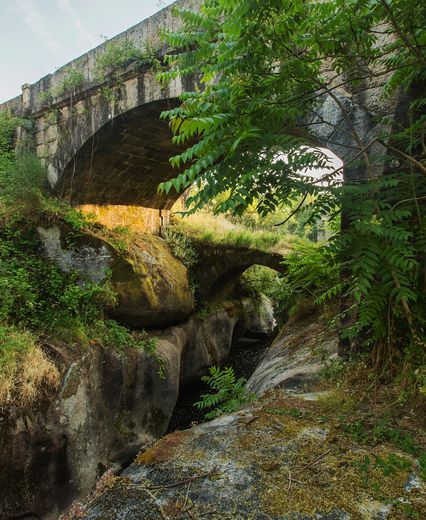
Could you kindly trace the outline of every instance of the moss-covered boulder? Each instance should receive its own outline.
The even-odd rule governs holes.
[[[110,278],[113,288],[117,295],[117,302],[111,311],[111,315],[118,320],[132,327],[143,327],[150,328],[161,327],[181,322],[192,313],[194,304],[186,267],[174,257],[162,238],[144,234],[132,234],[131,238],[122,239],[104,232],[77,232],[62,223],[47,227],[39,226],[37,229],[47,257],[52,260],[65,272],[78,272],[81,279],[102,282]]]

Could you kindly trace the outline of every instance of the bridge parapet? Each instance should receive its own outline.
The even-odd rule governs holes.
[[[32,116],[44,111],[49,107],[60,106],[69,102],[71,95],[69,90],[61,88],[66,81],[71,70],[82,75],[82,82],[74,90],[73,94],[74,98],[85,97],[87,91],[100,88],[106,82],[98,75],[98,64],[99,58],[106,53],[109,45],[118,45],[126,40],[139,49],[143,49],[147,44],[157,50],[160,58],[164,55],[167,49],[160,39],[160,32],[164,29],[176,30],[181,24],[179,19],[172,16],[173,7],[178,6],[189,8],[195,8],[200,5],[201,0],[177,0],[171,5],[159,11],[150,17],[138,23],[59,68],[55,72],[45,76],[33,84],[25,84],[22,88],[22,93],[13,99],[0,104],[0,111],[7,110],[14,114]],[[47,103],[45,93],[56,92],[54,99]],[[128,75],[132,68],[121,72]]]
[[[155,72],[146,61],[129,59],[99,74],[99,59],[115,47],[142,51],[148,45],[155,50],[160,61],[167,49],[161,42],[160,31],[166,29],[176,29],[180,21],[172,15],[172,6],[198,7],[200,0],[180,0],[95,48],[32,85],[24,85],[21,95],[0,106],[0,110],[6,110],[16,115],[30,117],[34,123],[34,130],[27,138],[31,149],[47,165],[49,181],[55,193],[78,205],[133,205],[167,211],[175,201],[178,194],[161,195],[157,193],[157,184],[176,175],[169,163],[169,158],[179,150],[172,144],[168,124],[159,120],[160,112],[174,105],[181,92],[193,87],[191,80],[178,78],[165,85],[158,83]]]

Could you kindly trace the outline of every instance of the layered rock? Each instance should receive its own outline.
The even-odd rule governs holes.
[[[270,388],[283,387],[298,392],[305,386],[315,382],[321,369],[324,365],[324,361],[337,356],[338,340],[337,335],[330,332],[321,321],[309,316],[301,320],[290,320],[277,336],[247,383],[248,390],[260,396],[264,394]]]
[[[421,518],[425,512],[424,487],[418,477],[409,471],[384,472],[372,463],[366,474],[361,465],[363,461],[384,460],[395,456],[392,447],[379,445],[369,446],[358,443],[342,429],[340,409],[333,413],[322,392],[312,392],[313,377],[336,350],[336,338],[319,319],[312,317],[289,324],[274,343],[250,381],[251,388],[258,388],[263,395],[260,400],[240,411],[184,431],[177,431],[163,438],[146,451],[139,454],[134,463],[118,477],[109,476],[82,508],[85,520],[200,520],[206,518],[216,520],[329,520],[405,518],[403,511],[409,511]]]

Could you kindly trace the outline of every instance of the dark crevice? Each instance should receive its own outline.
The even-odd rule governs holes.
[[[271,341],[270,337],[263,333],[250,332],[246,332],[244,336],[233,342],[229,356],[222,366],[230,366],[234,368],[235,373],[238,378],[243,377],[248,379],[255,370]],[[170,433],[176,430],[182,430],[190,428],[195,423],[204,422],[205,411],[198,410],[194,405],[200,398],[201,394],[210,392],[208,386],[201,381],[186,387],[182,387],[172,416],[166,433]]]
[[[36,514],[32,513],[27,513],[17,516],[9,517],[9,520],[40,520],[40,516]]]

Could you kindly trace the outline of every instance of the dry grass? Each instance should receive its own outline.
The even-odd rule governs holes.
[[[52,361],[46,355],[38,344],[35,337],[29,331],[22,331],[11,327],[3,328],[0,338],[0,406],[5,406],[13,404],[24,407],[36,401],[46,389],[58,387],[60,378],[59,371]]]
[[[247,247],[277,252],[284,254],[291,252],[296,244],[302,240],[297,237],[281,233],[277,230],[272,231],[251,229],[240,224],[236,224],[227,219],[224,215],[214,215],[206,211],[200,211],[187,217],[182,218],[175,216],[173,221],[179,230],[199,241],[233,245],[239,247]]]

